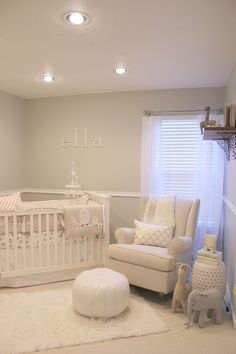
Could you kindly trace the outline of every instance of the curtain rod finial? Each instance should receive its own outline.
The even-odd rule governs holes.
[[[210,112],[210,108],[208,105],[205,109],[205,113],[206,111],[205,116],[205,121],[209,121]]]

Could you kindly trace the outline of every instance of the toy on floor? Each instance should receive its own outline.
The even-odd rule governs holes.
[[[199,290],[194,290],[189,294],[187,302],[187,310],[188,322],[185,324],[187,328],[191,327],[193,324],[193,322],[197,322],[200,328],[204,328],[206,324],[209,320],[208,315],[211,314],[214,323],[218,324],[222,323],[222,299],[223,301],[222,293],[218,289],[214,288],[209,288],[211,289],[201,291]],[[211,313],[208,311],[211,310]]]
[[[172,312],[176,312],[178,308],[182,308],[184,312],[184,314],[187,314],[187,302],[188,294],[190,293],[191,289],[191,285],[187,283],[186,282],[186,278],[188,271],[190,268],[190,266],[186,264],[182,264],[179,266],[178,273],[178,280],[175,286],[172,303]]]

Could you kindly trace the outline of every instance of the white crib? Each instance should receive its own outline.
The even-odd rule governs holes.
[[[103,206],[103,232],[96,235],[82,235],[74,239],[66,239],[64,230],[62,226],[63,210],[57,209],[58,210],[49,209],[7,212],[1,212],[0,217],[2,224],[0,232],[0,287],[8,286],[13,287],[24,286],[63,280],[74,279],[80,271],[96,267],[104,266],[107,255],[107,248],[109,243],[110,211],[110,197],[96,193],[88,192],[89,200]]]

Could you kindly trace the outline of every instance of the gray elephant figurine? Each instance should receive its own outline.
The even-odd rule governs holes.
[[[188,322],[184,324],[189,328],[192,326],[193,322],[198,322],[199,328],[204,328],[207,321],[209,320],[208,317],[209,310],[211,310],[212,316],[215,323],[218,324],[222,323],[222,302],[223,298],[222,294],[218,289],[214,288],[209,288],[211,289],[200,291],[202,290],[193,290],[190,294],[187,301],[187,312]]]
[[[201,134],[203,134],[203,128],[210,126],[216,126],[216,120],[203,120],[205,121],[201,121],[200,124]]]

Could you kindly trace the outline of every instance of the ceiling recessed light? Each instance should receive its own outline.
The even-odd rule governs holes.
[[[127,69],[123,67],[119,67],[115,69],[115,72],[120,75],[127,73]]]
[[[89,19],[88,15],[85,14],[80,12],[74,11],[72,12],[66,13],[64,16],[65,21],[70,24],[75,25],[83,25],[87,23],[88,23]]]
[[[42,79],[46,82],[51,82],[55,80],[56,80],[56,78],[49,74],[46,74],[42,76]]]

